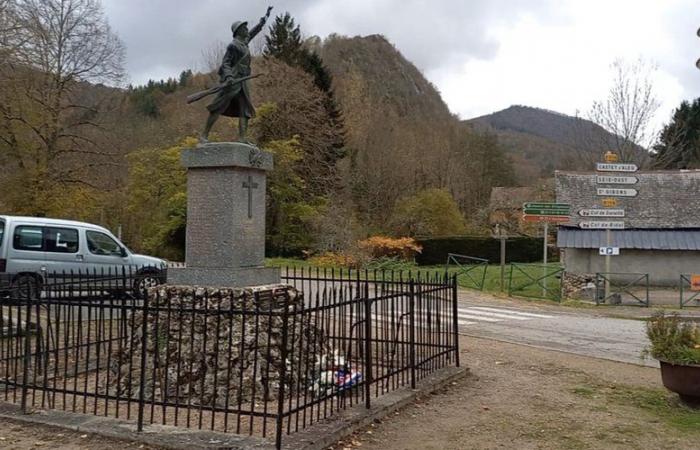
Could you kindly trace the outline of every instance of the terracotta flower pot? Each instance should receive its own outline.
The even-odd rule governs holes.
[[[693,407],[700,407],[700,365],[678,365],[670,363],[664,361],[660,361],[662,380],[665,387],[671,391],[678,394],[683,402]]]

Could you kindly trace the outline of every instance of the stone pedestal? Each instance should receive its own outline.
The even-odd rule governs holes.
[[[186,247],[186,267],[182,269],[169,269],[168,284],[237,287],[280,283],[279,269],[264,268],[265,244],[265,214],[266,172],[273,168],[272,154],[243,143],[208,143],[182,152],[181,162],[187,169],[187,185],[188,197]]]

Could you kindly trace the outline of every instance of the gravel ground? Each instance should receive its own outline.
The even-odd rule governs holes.
[[[445,390],[423,398],[407,408],[337,444],[333,449],[383,449],[482,449],[505,448],[532,449],[649,449],[697,449],[700,436],[700,413],[691,411],[678,404],[675,397],[662,389],[658,369],[596,359],[512,344],[474,338],[465,338],[463,360],[471,367],[472,375]]]

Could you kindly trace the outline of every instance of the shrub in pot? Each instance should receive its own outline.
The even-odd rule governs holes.
[[[660,361],[662,381],[666,388],[679,394],[682,401],[693,406],[700,406],[700,328],[696,323],[684,320],[676,314],[667,314],[660,312],[655,314],[646,324],[646,333],[649,340],[649,345],[643,353]]]

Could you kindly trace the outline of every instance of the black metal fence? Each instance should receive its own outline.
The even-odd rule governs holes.
[[[393,272],[343,272],[301,269],[283,271],[282,282],[300,291],[283,287],[265,290],[218,289],[158,287],[142,300],[123,287],[135,285],[127,273],[94,273],[47,277],[39,295],[28,298],[11,294],[0,307],[0,397],[19,404],[26,413],[32,408],[55,409],[135,421],[139,430],[146,424],[161,424],[248,434],[274,439],[280,449],[283,435],[295,432],[358,403],[370,408],[372,399],[405,386],[414,387],[420,379],[446,365],[459,365],[456,280],[441,273],[422,277]]]

